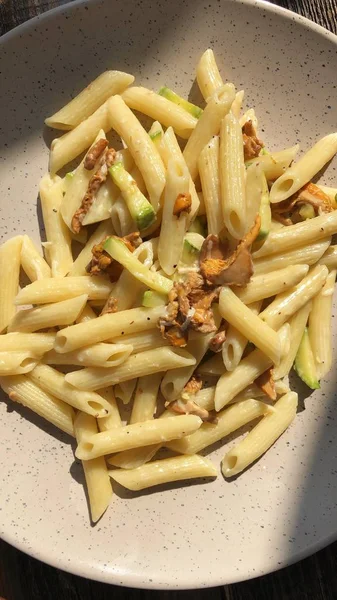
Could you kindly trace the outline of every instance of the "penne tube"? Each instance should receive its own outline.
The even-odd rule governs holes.
[[[122,93],[126,88],[134,82],[134,77],[127,73],[112,70],[106,71],[100,75],[85,88],[68,103],[50,117],[45,118],[45,124],[50,127],[57,129],[66,130],[72,129],[89,117],[111,96]]]
[[[114,393],[117,399],[121,400],[124,405],[128,404],[132,399],[136,387],[137,379],[131,379],[126,381],[119,383],[114,386]]]
[[[60,278],[65,276],[69,271],[73,263],[71,248],[71,235],[61,215],[61,206],[63,198],[63,194],[60,180],[54,180],[49,174],[43,177],[40,183],[39,191],[45,231],[48,244],[47,257],[51,270],[52,278]]]
[[[325,264],[324,255],[328,257],[331,238],[329,238],[307,246],[302,246],[285,252],[281,254],[274,254],[260,259],[254,260],[254,276],[256,276],[275,271],[294,265],[304,264],[310,266],[318,262],[318,264]]]
[[[169,162],[173,160],[177,163],[181,164],[183,171],[186,166],[186,162],[173,130],[170,126],[163,135],[159,144],[158,145],[158,149],[167,170]],[[189,182],[188,187],[188,191],[191,197],[191,209],[187,216],[188,223],[190,223],[198,212],[200,207],[200,201],[194,183],[189,174],[188,178]]]
[[[82,311],[87,301],[88,296],[85,294],[80,296],[52,304],[30,309],[20,310],[14,317],[8,327],[8,332],[34,332],[39,330],[56,326],[65,326],[74,323]]]
[[[110,385],[120,384],[122,382],[142,376],[177,368],[182,367],[195,365],[196,361],[194,357],[184,350],[170,347],[164,347],[154,350],[150,350],[137,354],[132,355],[122,364],[112,369],[87,368],[80,371],[75,371],[66,375],[65,381],[81,390],[93,390]]]
[[[137,468],[150,461],[155,455],[162,446],[163,444],[159,443],[138,448],[134,448],[117,453],[107,460],[108,464],[118,467],[122,469],[133,469]]]
[[[299,348],[312,306],[312,302],[308,302],[293,315],[289,321],[290,329],[290,343],[288,351],[282,358],[280,363],[273,371],[273,377],[275,381],[279,380],[288,375],[292,367]]]
[[[319,264],[327,266],[328,268],[333,270],[337,268],[337,247],[336,245],[333,245],[329,246],[321,257],[317,262],[317,264]]]
[[[179,214],[175,214],[175,209],[180,197],[191,199],[189,195],[189,175],[188,170],[184,161],[177,159],[171,159],[168,164],[163,211],[162,224],[159,237],[158,252],[158,258],[161,266],[167,275],[172,276],[177,267],[182,253],[184,243],[184,239],[187,228],[188,220],[188,211],[183,211]]]
[[[218,136],[214,136],[200,153],[198,161],[198,169],[200,177],[204,200],[208,227],[208,233],[217,235],[220,232],[224,225],[222,212],[220,190],[219,167],[219,148],[220,142]]]
[[[295,193],[313,178],[324,166],[328,162],[333,158],[337,151],[337,133],[332,133],[322,138],[295,163],[288,168],[282,176],[275,181],[270,191],[270,203],[278,203],[288,198]]]
[[[248,399],[237,403],[223,410],[218,414],[216,423],[203,423],[197,431],[179,440],[175,440],[166,444],[169,449],[179,453],[193,455],[217,442],[248,423],[267,414],[273,409],[268,405],[254,399]]]
[[[28,351],[15,351],[9,352],[0,352],[0,376],[13,375],[18,375],[27,373],[31,371],[37,364],[38,360],[36,356],[32,352]]]
[[[97,418],[109,416],[111,408],[108,402],[97,393],[85,391],[80,391],[68,384],[65,380],[64,374],[47,365],[39,364],[30,373],[30,379],[34,382],[46,392],[65,402],[73,407]]]
[[[106,278],[98,276],[94,278],[87,276],[76,276],[74,277],[68,277],[60,279],[56,278],[52,278],[36,281],[20,290],[15,300],[15,305],[38,304],[43,304],[59,302],[87,294],[89,300],[106,300],[111,292],[112,285]]]
[[[295,418],[296,414],[298,400],[298,396],[295,392],[290,392],[278,400],[271,411],[249,432],[245,438],[241,441],[225,455],[221,466],[224,477],[231,477],[239,473],[256,460],[265,452],[269,449],[274,442],[281,436]]]
[[[75,453],[76,457],[82,460],[86,460],[112,453],[157,443],[161,443],[182,437],[197,430],[200,426],[202,422],[200,418],[194,415],[180,415],[176,417],[161,419],[155,419],[122,427],[92,435],[87,441],[79,443]]]
[[[20,261],[22,242],[22,236],[17,236],[0,245],[0,334],[4,331],[14,316],[16,312],[14,301],[19,288]]]
[[[76,320],[76,323],[81,323],[89,321],[98,317],[97,316],[96,314],[90,306],[89,304],[86,304],[84,308]]]
[[[105,241],[104,245],[104,249],[109,255],[126,269],[139,281],[147,287],[165,295],[173,288],[173,282],[165,276],[161,275],[159,272],[151,271],[147,265],[141,262],[137,256],[127,248],[126,244],[119,237],[112,236]]]
[[[92,150],[100,140],[106,141],[106,137],[104,131],[100,130],[86,154],[76,169],[73,173],[67,186],[62,200],[60,206],[60,210],[62,218],[70,231],[74,232],[73,223],[73,218],[76,212],[81,206],[83,200],[88,188],[90,181],[93,176],[97,163],[97,159],[92,166],[91,164],[91,170],[85,167],[88,156],[92,154]]]
[[[228,287],[223,287],[220,293],[219,302],[219,308],[221,316],[231,325],[232,325],[267,356],[272,360],[273,364],[279,364],[281,357],[281,343],[278,335],[268,324],[263,322],[260,317],[254,314],[240,299],[236,297],[233,291]]]
[[[275,254],[280,254],[288,251],[297,249],[302,246],[324,240],[337,232],[337,211],[333,211],[293,225],[288,226],[276,231],[271,232],[262,246],[257,251],[253,252],[253,260]]]
[[[108,507],[112,497],[112,489],[106,464],[103,457],[99,457],[91,460],[82,462],[86,483],[90,508],[91,518],[94,523],[98,521]],[[88,439],[97,432],[97,425],[96,421],[93,417],[82,412],[78,412],[74,421],[74,429],[77,442],[79,443]]]
[[[73,129],[60,137],[53,140],[51,147],[49,163],[49,169],[51,174],[55,174],[64,166],[72,161],[84,151],[88,149],[94,141],[100,130],[103,130],[106,134],[111,128],[108,116],[108,100],[92,114]]]
[[[200,153],[213,136],[218,134],[220,130],[220,125],[222,120],[230,110],[233,101],[235,97],[235,87],[231,84],[226,84],[215,92],[210,99],[203,113],[199,119],[196,126],[191,135],[185,147],[183,154],[192,179],[194,182],[198,174],[198,161]]]
[[[111,340],[112,342],[117,343],[129,344],[133,346],[133,353],[158,348],[165,346],[169,346],[170,344],[168,340],[163,338],[159,330],[157,329],[151,329],[153,330],[143,331],[137,333],[116,337]]]
[[[332,366],[332,325],[331,321],[332,317],[333,297],[336,275],[336,270],[332,270],[328,275],[324,284],[320,291],[313,299],[309,319],[309,327],[308,329],[310,342],[316,367],[317,380],[322,379],[330,370]]]
[[[120,96],[116,95],[109,100],[108,105],[108,109],[110,125],[123,139],[143,177],[149,196],[150,201],[156,213],[159,207],[161,196],[165,186],[165,169],[157,149],[155,145],[136,117],[128,107]]]
[[[72,407],[46,392],[33,382],[29,376],[21,375],[9,376],[0,378],[0,385],[4,392],[7,393],[11,400],[28,408],[69,435],[74,436],[74,430],[73,426],[74,414]]]
[[[131,87],[122,94],[122,98],[128,107],[144,114],[161,123],[166,127],[172,127],[177,135],[184,139],[188,139],[198,120],[181,107],[155,92],[143,87]]]
[[[37,249],[33,241],[26,235],[22,236],[21,257],[21,265],[24,271],[31,282],[40,279],[51,277],[51,270],[49,266],[43,257]]]
[[[236,118],[239,119],[241,111],[245,93],[244,94],[244,90],[240,90],[242,91],[237,92],[231,108],[231,111]],[[240,124],[241,126],[241,121]]]
[[[114,285],[110,295],[103,310],[108,309],[111,302],[116,306],[118,311],[123,311],[129,309],[134,306],[139,296],[146,290],[146,286],[140,281],[133,276],[131,272],[124,268],[118,280]],[[146,267],[151,267],[153,263],[153,248],[150,240],[141,244],[133,253],[134,257],[138,259]]]
[[[98,428],[100,432],[110,430],[118,427],[122,427],[123,424],[120,415],[117,402],[114,394],[113,387],[108,387],[110,388],[105,388],[98,391],[99,395],[103,397],[110,405],[110,414],[97,420]]]
[[[158,461],[147,464],[131,470],[110,470],[109,473],[111,478],[124,487],[133,491],[137,491],[158,485],[184,480],[207,477],[217,477],[217,471],[209,459],[198,456],[188,456],[177,457],[162,459]]]
[[[246,218],[245,173],[243,143],[242,132],[239,122],[233,114],[229,113],[222,119],[220,130],[220,138],[219,161],[221,200],[223,218],[226,226],[230,234],[236,239],[242,239],[250,226]]]
[[[107,236],[113,235],[114,231],[110,220],[106,220],[101,223],[98,226],[90,237],[88,241],[73,263],[68,274],[70,277],[86,275],[87,273],[86,268],[90,262],[92,258],[92,252],[93,246],[100,244]]]
[[[255,165],[259,165],[264,173],[268,181],[273,181],[282,176],[294,159],[299,149],[299,145],[294,145],[296,146],[269,154],[261,155],[256,158],[249,160],[246,164],[246,166]]]
[[[258,349],[256,349],[245,357],[237,367],[233,371],[224,373],[220,378],[216,386],[214,401],[216,411],[220,410],[263,373],[273,365],[271,359]]]
[[[276,330],[280,328],[288,319],[317,294],[319,293],[326,281],[328,274],[328,269],[323,265],[318,265],[312,269],[302,281],[294,287],[283,293],[278,295],[260,315],[260,318],[267,323],[271,327]]]
[[[215,376],[219,376],[223,374],[225,370],[225,368],[221,354],[222,353],[216,353],[210,357],[210,358],[198,365],[197,370],[198,374],[205,375]]]
[[[6,334],[0,336],[0,352],[8,352],[31,351],[36,356],[40,356],[52,349],[56,335],[52,333],[23,333],[15,332]]]
[[[158,391],[162,377],[162,373],[158,373],[142,377],[138,379],[130,420],[130,424],[150,420],[154,415],[156,411]]]
[[[197,82],[201,92],[206,102],[212,94],[219,88],[223,86],[223,81],[219,72],[216,62],[214,54],[212,49],[207,49],[203,54],[200,59],[197,66]]]
[[[138,308],[128,310],[115,313],[105,314],[89,322],[81,323],[71,326],[57,333],[55,341],[54,347],[57,352],[68,352],[85,346],[114,338],[143,332],[157,328],[158,319],[164,316],[166,312],[166,308],[161,306],[152,309]]]
[[[182,391],[192,376],[194,371],[208,350],[210,342],[214,336],[214,332],[206,334],[195,331],[191,331],[189,335],[189,340],[187,346],[187,350],[194,358],[194,362],[184,366],[182,365],[175,369],[169,371],[165,374],[161,383],[161,391],[165,399],[170,402],[176,399]],[[218,325],[220,320],[218,319]]]
[[[113,228],[117,235],[121,237],[127,235],[136,230],[136,225],[133,220],[127,207],[122,197],[121,197],[116,200],[111,208],[110,215]]]
[[[237,328],[230,324],[226,332],[226,337],[222,347],[221,357],[222,359],[222,370],[219,374],[221,375],[225,369],[228,371],[233,371],[239,364],[248,343],[247,338]],[[258,315],[261,308],[262,302],[260,300],[249,305],[249,309],[256,315]]]
[[[243,114],[239,120],[240,125],[241,129],[247,122],[251,121],[254,128],[256,131],[258,128],[258,121],[254,108],[250,108]]]
[[[120,344],[99,343],[68,353],[59,353],[54,350],[52,350],[45,355],[43,359],[43,363],[50,365],[71,365],[96,367],[105,368],[109,368],[117,366],[121,364],[129,357],[133,350],[132,345]]]
[[[309,266],[305,264],[294,265],[278,270],[272,271],[266,274],[257,275],[253,276],[245,288],[233,290],[237,296],[245,305],[274,296],[282,292],[299,283],[307,274],[309,270]]]

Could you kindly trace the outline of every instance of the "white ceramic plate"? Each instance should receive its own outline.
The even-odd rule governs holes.
[[[265,456],[233,482],[225,482],[221,476],[213,483],[171,487],[137,495],[120,490],[105,517],[94,527],[90,527],[80,465],[74,463],[72,448],[66,439],[24,410],[13,410],[6,400],[0,404],[0,533],[6,541],[39,559],[76,574],[116,584],[152,588],[190,588],[230,583],[266,573],[304,557],[337,537],[337,465],[336,376],[334,369],[320,391],[311,395],[295,423]],[[46,142],[51,140],[51,133],[43,129],[43,120],[104,69],[111,68],[130,70],[142,84],[158,88],[162,83],[187,94],[193,83],[196,61],[206,47],[214,47],[224,75],[246,91],[247,106],[256,107],[267,147],[276,149],[301,141],[304,147],[336,127],[336,76],[337,70],[336,37],[308,21],[273,6],[250,1],[184,0],[169,3],[165,0],[75,2],[37,18],[11,32],[0,41],[1,102],[0,113],[1,167],[0,232],[3,239],[22,231],[38,239],[37,182],[48,166]],[[337,180],[332,164],[324,175],[325,182]],[[217,449],[211,456],[218,465],[224,451]]]

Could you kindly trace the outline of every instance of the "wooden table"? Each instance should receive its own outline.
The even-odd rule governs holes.
[[[0,541],[0,600],[105,600],[110,599],[121,600],[203,600],[209,599],[216,600],[337,600],[337,542],[307,559],[273,574],[243,583],[208,590],[180,592],[163,592],[136,590],[111,586],[91,581],[59,571],[25,555],[7,544]],[[65,3],[65,0],[0,0],[0,34],[4,33],[15,26],[46,10]],[[274,0],[274,3],[299,13],[337,33],[337,0]]]

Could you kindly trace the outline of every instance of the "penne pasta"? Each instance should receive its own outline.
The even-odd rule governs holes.
[[[45,124],[50,127],[57,129],[66,130],[72,129],[89,117],[111,96],[122,93],[127,87],[133,83],[134,77],[130,74],[118,71],[106,71],[100,75],[69,102],[53,115],[45,119]]]
[[[256,349],[246,356],[234,370],[230,372],[225,372],[220,378],[216,386],[214,401],[216,411],[220,410],[263,373],[272,366],[272,360],[268,357],[259,349]]]
[[[219,72],[216,62],[214,54],[212,49],[207,49],[203,54],[200,59],[197,66],[197,82],[201,92],[206,102],[212,94],[219,88],[223,86],[223,81]]]
[[[133,353],[138,352],[142,352],[146,350],[159,348],[165,346],[169,346],[170,344],[168,340],[163,337],[158,329],[151,329],[153,330],[143,331],[137,333],[114,337],[111,341],[114,343],[118,343],[129,344],[133,346]]]
[[[241,111],[245,93],[244,90],[239,90],[241,91],[237,92],[231,108],[231,111],[236,118],[239,119]],[[241,121],[240,124],[241,126]]]
[[[175,440],[166,444],[169,449],[179,453],[193,455],[210,446],[250,422],[264,416],[273,410],[269,405],[254,399],[248,399],[237,403],[221,411],[217,416],[217,421],[214,423],[203,423],[197,431],[179,440]]]
[[[253,253],[253,260],[259,259],[271,255],[278,254],[297,249],[302,246],[324,240],[337,232],[337,211],[333,211],[293,225],[288,226],[276,231],[271,232],[262,246]]]
[[[191,200],[189,193],[189,174],[184,160],[172,159],[168,163],[164,202],[162,224],[160,232],[158,248],[158,258],[161,266],[167,275],[173,275],[178,265],[183,248],[185,234],[187,229],[188,217],[188,210],[181,210],[178,206],[179,200]]]
[[[260,317],[254,314],[234,293],[229,287],[223,287],[220,293],[219,302],[219,308],[221,316],[230,324],[232,325],[267,356],[272,360],[273,364],[279,364],[281,357],[281,343],[278,335],[268,324],[263,322]]]
[[[105,220],[99,225],[90,237],[85,246],[79,254],[76,259],[73,263],[67,276],[75,277],[73,276],[81,276],[87,274],[86,268],[90,262],[92,258],[92,250],[94,246],[99,244],[107,237],[113,234],[114,232],[112,225],[110,220]]]
[[[221,357],[223,363],[222,370],[219,374],[221,375],[225,369],[228,371],[233,371],[239,364],[248,343],[247,338],[237,328],[230,324],[226,332],[226,337],[222,347]],[[249,305],[249,309],[256,315],[258,315],[261,309],[262,301],[257,301]]]
[[[108,402],[97,393],[85,391],[80,391],[68,384],[63,374],[47,365],[39,364],[30,372],[30,379],[34,382],[46,392],[65,402],[73,407],[97,418],[109,416],[111,408]]]
[[[307,264],[295,264],[279,270],[272,271],[264,274],[253,276],[245,288],[241,289],[234,288],[235,293],[245,305],[274,296],[284,291],[297,284],[307,275],[309,268]]]
[[[220,141],[218,136],[214,136],[200,153],[198,161],[198,169],[200,177],[204,200],[208,226],[208,233],[217,235],[220,232],[224,225],[222,213],[220,189],[219,166],[219,153]]]
[[[108,105],[109,122],[112,128],[121,136],[128,148],[134,160],[142,175],[149,194],[149,198],[154,209],[157,213],[160,203],[161,196],[165,186],[165,169],[157,149],[145,130],[136,117],[128,107],[120,96],[116,95],[109,100]]]
[[[285,322],[321,290],[328,276],[328,269],[323,265],[318,265],[311,270],[308,274],[299,284],[287,291],[278,295],[260,315],[260,318],[267,323],[275,330],[279,329]]]
[[[133,378],[123,382],[119,383],[114,386],[114,393],[117,399],[121,400],[124,405],[129,404],[133,397],[137,382],[137,378]]]
[[[297,394],[293,392],[289,392],[277,401],[273,408],[253,429],[250,433],[232,449],[226,454],[222,462],[222,472],[225,477],[231,477],[239,473],[256,460],[281,436],[295,418],[298,400]]]
[[[135,469],[152,460],[155,455],[162,446],[160,442],[159,444],[154,444],[138,448],[133,448],[117,453],[107,460],[108,464],[114,466],[118,467],[122,469]]]
[[[0,334],[6,329],[16,312],[14,302],[19,286],[20,262],[22,242],[22,236],[17,236],[0,245]]]
[[[31,282],[40,279],[51,277],[51,270],[49,266],[43,257],[37,249],[33,241],[26,235],[22,236],[21,257],[20,259],[22,268]]]
[[[34,282],[22,289],[16,297],[15,302],[16,305],[36,304],[44,304],[63,301],[86,294],[89,300],[106,300],[111,291],[112,287],[108,280],[103,277],[76,276],[59,279],[55,278],[40,280]]]
[[[190,137],[185,147],[183,154],[192,179],[194,182],[198,174],[198,161],[200,153],[213,136],[218,134],[220,130],[220,125],[222,120],[230,110],[233,101],[235,97],[235,87],[231,84],[227,84],[220,88],[214,92]]]
[[[332,331],[331,324],[334,288],[336,277],[336,270],[332,270],[328,275],[324,284],[319,293],[313,299],[309,319],[309,327],[308,329],[310,342],[316,367],[316,371],[318,380],[322,379],[328,372],[331,368],[332,364]]]
[[[188,139],[198,120],[181,107],[162,96],[144,87],[131,87],[122,94],[122,98],[128,107],[144,114],[158,121],[166,127],[172,127],[177,135],[184,139]]]
[[[71,248],[71,235],[61,215],[61,206],[63,198],[63,194],[59,179],[55,180],[49,175],[45,175],[41,180],[39,189],[41,205],[46,236],[48,244],[47,257],[51,270],[51,274],[53,278],[60,278],[65,276],[69,271],[73,263]]]
[[[8,332],[34,332],[39,330],[56,326],[64,326],[74,323],[83,310],[87,300],[88,296],[85,294],[74,298],[56,303],[30,309],[20,310],[14,317],[8,327]]]
[[[222,213],[225,225],[232,236],[236,239],[242,239],[251,224],[247,223],[246,214],[245,179],[244,154],[242,132],[239,122],[233,114],[229,113],[223,119],[221,123],[220,134],[219,165]]]
[[[39,357],[50,350],[53,346],[55,338],[55,334],[51,333],[23,333],[15,332],[6,334],[0,336],[0,352],[8,352],[31,351],[34,355]]]
[[[256,158],[249,160],[246,164],[246,166],[253,165],[259,165],[264,173],[268,181],[273,181],[283,175],[298,153],[299,145],[294,145],[296,146],[268,154],[260,155]]]
[[[8,376],[0,378],[0,385],[3,391],[7,393],[11,400],[28,408],[69,435],[74,436],[74,430],[73,426],[74,414],[72,407],[58,399],[52,395],[42,390],[29,376],[23,375],[16,375],[14,376]]]
[[[100,456],[129,449],[161,442],[165,442],[182,437],[197,430],[200,426],[202,422],[200,418],[194,415],[182,415],[175,417],[146,421],[122,427],[92,435],[87,441],[79,443],[76,450],[76,457],[82,460],[86,460]]]
[[[294,265],[304,264],[310,266],[318,262],[318,264],[325,264],[324,256],[326,255],[327,259],[330,250],[329,246],[332,238],[327,238],[329,239],[319,241],[308,246],[302,246],[285,252],[281,254],[274,254],[260,259],[254,260],[254,276],[256,276],[275,271]]]
[[[329,246],[321,257],[316,263],[321,264],[327,266],[328,268],[333,270],[337,268],[337,247],[336,245],[333,245]]]
[[[116,481],[121,485],[133,491],[137,491],[154,486],[182,480],[186,480],[203,477],[217,477],[217,471],[209,459],[198,456],[190,456],[188,457],[178,457],[168,458],[147,464],[131,470],[115,470],[109,471],[110,477]]]
[[[66,165],[72,161],[84,151],[88,149],[94,141],[100,130],[103,130],[106,134],[111,128],[110,122],[108,116],[108,100],[92,114],[73,129],[62,136],[53,140],[51,147],[49,165],[49,169],[52,175],[56,173]]]
[[[82,347],[87,345],[96,343],[116,337],[148,331],[156,328],[158,319],[165,315],[165,307],[157,307],[152,309],[138,308],[103,315],[96,319],[91,321],[74,325],[57,333],[54,347],[57,352],[68,352]]]
[[[103,397],[110,405],[110,413],[108,416],[97,419],[98,428],[100,432],[110,430],[119,427],[123,425],[114,393],[113,388],[109,387],[110,388],[105,388],[98,391],[99,395]]]
[[[273,377],[275,381],[279,380],[288,375],[292,367],[301,342],[311,309],[313,303],[308,302],[293,315],[289,321],[290,329],[290,343],[288,351],[282,358],[280,363],[273,371]]]
[[[168,169],[168,165],[170,161],[174,161],[179,164],[183,170],[186,168],[186,163],[173,130],[170,126],[163,135],[159,144],[158,143],[158,148],[166,169]],[[199,196],[196,191],[195,185],[189,174],[188,178],[189,182],[188,187],[188,191],[191,197],[191,204],[190,211],[187,215],[187,219],[188,223],[192,222],[195,216],[199,212],[200,204]]]
[[[69,373],[65,376],[65,380],[70,384],[82,390],[93,390],[110,385],[120,384],[122,382],[142,376],[177,368],[182,367],[195,365],[196,361],[192,355],[182,349],[168,347],[164,347],[154,350],[150,350],[137,354],[132,355],[121,365],[112,369],[107,369],[89,368]]]
[[[36,356],[33,352],[27,351],[15,351],[9,352],[0,352],[0,376],[13,375],[18,375],[27,373],[31,371],[37,364],[38,360]]]
[[[60,354],[53,349],[44,356],[43,361],[45,364],[54,365],[71,365],[86,366],[104,368],[111,368],[120,365],[129,357],[133,350],[132,345],[120,344],[114,344],[100,343],[67,353]]]
[[[157,403],[157,398],[162,375],[160,372],[155,374],[145,376],[138,379],[130,420],[130,424],[150,420],[155,414]]]
[[[86,483],[90,508],[91,518],[94,523],[98,521],[104,513],[110,503],[112,496],[112,490],[109,475],[105,461],[103,457],[99,457],[94,459],[82,462]],[[74,428],[76,439],[78,443],[83,442],[89,438],[97,432],[97,425],[96,421],[93,417],[82,412],[78,412],[74,421]]]
[[[332,133],[319,140],[305,155],[301,157],[299,161],[287,169],[284,174],[275,181],[270,191],[270,203],[278,203],[288,198],[295,193],[313,178],[324,166],[328,162],[333,158],[337,151],[337,133]]]

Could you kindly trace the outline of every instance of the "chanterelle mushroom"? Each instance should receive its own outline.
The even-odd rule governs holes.
[[[248,120],[242,127],[243,138],[244,152],[244,159],[245,161],[249,160],[258,156],[261,150],[264,145],[262,141],[261,142],[257,136],[252,120]]]

